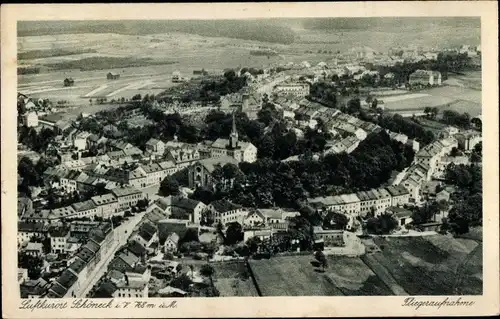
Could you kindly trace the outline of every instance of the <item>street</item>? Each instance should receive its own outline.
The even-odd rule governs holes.
[[[99,279],[102,277],[107,270],[108,265],[113,258],[115,253],[118,249],[120,247],[126,243],[129,236],[135,226],[139,223],[143,216],[145,212],[140,212],[142,213],[138,213],[122,224],[114,229],[115,243],[113,247],[108,251],[106,255],[101,257],[101,261],[99,263],[96,267],[92,274],[87,277],[87,281],[83,284],[81,290],[80,288],[77,294],[77,297],[81,298],[86,296]]]

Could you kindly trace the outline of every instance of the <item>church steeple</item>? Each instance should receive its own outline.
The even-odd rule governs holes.
[[[236,126],[235,113],[235,111],[233,111],[232,116],[232,130],[230,135],[229,144],[230,148],[234,148],[233,149],[238,147],[238,134]]]

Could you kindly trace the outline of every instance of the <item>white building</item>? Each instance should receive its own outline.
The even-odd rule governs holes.
[[[277,84],[274,88],[273,93],[277,93],[290,94],[302,98],[308,96],[310,93],[310,86],[308,83],[304,82],[298,82],[296,83],[283,83]]]
[[[27,127],[37,127],[38,125],[38,116],[36,112],[27,112],[27,113],[23,115],[23,124]]]
[[[244,220],[248,213],[248,211],[241,206],[230,202],[226,200],[218,200],[209,204],[208,207],[214,214],[214,220],[215,224],[220,222],[224,225],[234,222],[238,222],[240,225],[244,225]]]
[[[119,212],[119,207],[118,200],[111,192],[110,194],[106,194],[92,197],[91,200],[93,201],[97,208],[97,216],[99,216],[105,219],[107,219],[114,214]]]
[[[133,206],[137,204],[138,201],[145,198],[144,194],[140,191],[133,187],[122,187],[118,188],[111,189],[112,194],[117,198],[118,204],[119,209],[122,211],[126,210]]]

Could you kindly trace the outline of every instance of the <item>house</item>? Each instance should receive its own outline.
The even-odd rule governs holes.
[[[145,222],[140,225],[138,230],[131,235],[131,240],[135,240],[136,241],[142,245],[147,248],[151,246],[154,242],[158,242],[158,231],[155,225],[149,222]]]
[[[457,144],[458,148],[466,151],[470,151],[473,150],[476,145],[481,142],[482,138],[481,139],[481,135],[479,132],[469,131],[470,132],[459,133],[461,134],[456,134],[455,136],[457,140]]]
[[[117,289],[116,285],[111,281],[103,281],[97,289],[93,296],[95,298],[113,298]]]
[[[116,270],[112,269],[114,270],[109,271],[107,275],[107,277],[113,284],[117,285],[125,282],[125,274]],[[111,295],[112,297],[112,294]]]
[[[249,212],[244,221],[244,226],[249,227],[261,226],[265,225],[266,219],[264,215],[258,210],[254,210]]]
[[[249,142],[239,141],[236,125],[234,112],[233,111],[232,130],[229,139],[224,139],[220,138],[213,142],[210,146],[210,152],[212,158],[222,157],[226,156],[234,158],[238,162],[255,162],[257,158],[257,148],[253,144]]]
[[[409,84],[412,85],[422,85],[424,86],[429,85],[433,86],[434,85],[441,85],[442,79],[441,73],[437,71],[417,70],[414,73],[410,74],[409,79]]]
[[[436,201],[449,201],[450,199],[450,193],[446,190],[441,190],[440,192],[436,194]]]
[[[405,204],[409,202],[409,199],[410,195],[408,190],[404,187],[400,185],[395,185],[397,186],[390,186],[386,188],[389,193],[390,193],[391,197],[391,206],[400,206]]]
[[[105,194],[91,197],[92,202],[93,202],[97,209],[97,216],[101,217],[104,219],[108,219],[113,215],[119,212],[119,208],[118,199],[111,193],[107,193],[109,194]]]
[[[183,237],[186,232],[189,226],[189,220],[169,219],[163,219],[158,222],[158,227],[160,235],[158,236],[162,239],[168,237],[171,233],[175,233],[179,235],[179,237]]]
[[[135,255],[131,252],[127,250],[127,251],[119,253],[110,263],[108,267],[108,271],[115,270],[125,273],[126,271],[130,271],[134,269],[135,265],[139,262],[140,258]]]
[[[79,151],[87,149],[88,143],[88,139],[91,134],[87,132],[81,132],[77,134],[76,134],[73,140],[73,146]]]
[[[27,127],[37,127],[38,125],[38,116],[36,112],[27,112],[22,116],[23,122],[23,124]]]
[[[202,157],[201,153],[198,147],[194,145],[185,143],[171,142],[167,142],[165,148],[167,152],[167,158],[173,162],[180,168],[186,167],[190,165],[195,161],[200,160]]]
[[[209,187],[213,186],[217,181],[213,178],[212,174],[218,166],[223,166],[226,164],[230,164],[237,165],[238,161],[232,157],[228,156],[221,156],[223,157],[209,158],[198,161],[188,168],[188,174],[189,186],[190,188],[205,187]]]
[[[135,240],[130,240],[127,244],[127,250],[131,252],[142,260],[145,258],[148,252],[147,250],[142,244]]]
[[[97,228],[92,229],[89,233],[89,239],[94,242],[98,244],[101,248],[101,252],[106,252],[110,250],[113,245],[115,241],[115,234],[112,223],[108,222],[101,222]]]
[[[270,240],[272,238],[273,234],[273,230],[269,228],[261,228],[257,229],[244,229],[244,241],[246,242],[248,239],[253,238],[257,238],[261,240],[262,241]]]
[[[179,237],[179,235],[174,232],[173,231],[166,239],[164,245],[164,249],[165,253],[170,252],[176,252],[178,247]]]
[[[21,298],[25,299],[30,298],[38,298],[43,295],[47,291],[49,284],[41,277],[36,280],[25,280],[21,285],[20,283],[20,288]]]
[[[238,222],[240,225],[244,225],[244,221],[246,214],[247,216],[247,211],[241,206],[224,199],[218,200],[213,202],[208,205],[208,209],[213,212],[214,216],[214,222],[217,223],[221,222],[224,225],[234,222]]]
[[[318,197],[310,199],[309,202],[312,205],[316,207],[324,207],[329,210],[333,210],[349,215],[357,215],[361,211],[361,207],[360,200],[356,194],[346,194],[342,195],[323,197]]]
[[[116,286],[117,288],[113,295],[114,298],[148,298],[148,282],[144,281],[135,280],[131,280],[125,275],[125,283],[122,283]]]
[[[27,246],[24,248],[24,252],[28,255],[35,256],[35,257],[40,256],[43,254],[43,245],[44,244],[40,243],[29,242]]]
[[[107,80],[116,80],[120,78],[120,74],[116,74],[116,73],[109,72],[107,75]]]
[[[387,208],[386,212],[394,217],[398,223],[398,226],[401,227],[405,226],[413,221],[412,217],[412,213],[411,211],[401,207],[396,207],[392,206],[392,207]]]
[[[159,296],[162,297],[184,297],[188,295],[188,294],[186,291],[176,288],[170,286],[166,286],[168,287],[163,288],[158,291]]]
[[[319,244],[321,246],[330,246],[341,247],[345,246],[344,234],[344,230],[326,230],[319,226],[313,226],[313,232],[315,240],[315,244]]]
[[[28,242],[34,237],[43,238],[47,235],[49,230],[49,226],[42,223],[32,222],[28,222],[18,221],[17,242],[20,247],[24,243]]]
[[[51,253],[65,253],[67,245],[67,242],[70,237],[70,227],[56,226],[51,229],[49,233],[51,248]]]
[[[91,218],[95,217],[98,213],[98,208],[94,203],[92,200],[86,200],[86,201],[74,203],[72,206],[74,210],[74,217],[87,217]]]
[[[96,228],[100,225],[100,222],[96,221],[72,221],[70,224],[70,233],[72,237],[75,237],[79,239],[88,239],[90,231]]]
[[[118,208],[120,211],[124,211],[128,209],[137,204],[138,201],[144,199],[144,194],[140,191],[133,187],[121,187],[117,188],[111,189],[111,193],[117,198],[118,204]]]
[[[160,155],[163,155],[165,151],[165,143],[159,140],[152,138],[146,143],[147,144],[145,146],[146,150],[152,153]]]
[[[166,198],[168,203],[167,211],[168,215],[175,219],[185,219],[186,215],[192,223],[199,224],[201,220],[202,214],[203,211],[207,210],[207,206],[203,202],[179,196],[170,196]]]

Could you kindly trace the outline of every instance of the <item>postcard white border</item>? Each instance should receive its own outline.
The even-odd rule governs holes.
[[[499,245],[498,178],[498,55],[497,1],[447,2],[402,2],[318,3],[244,3],[148,4],[65,4],[21,5],[9,4],[1,6],[1,72],[2,93],[1,124],[2,242],[2,315],[6,318],[51,318],[180,317],[250,317],[373,316],[418,316],[443,315],[458,316],[499,314]],[[482,75],[484,178],[484,252],[483,296],[463,296],[464,299],[476,301],[473,307],[445,307],[440,309],[424,307],[417,310],[402,306],[405,297],[270,297],[250,298],[242,297],[177,299],[178,307],[174,309],[131,309],[39,310],[31,312],[18,309],[20,302],[15,263],[16,257],[17,208],[16,179],[16,92],[17,88],[16,57],[16,20],[52,20],[189,19],[225,19],[305,17],[371,17],[376,16],[434,16],[481,16],[481,30],[483,58]],[[441,300],[444,298],[426,296],[424,300]]]

